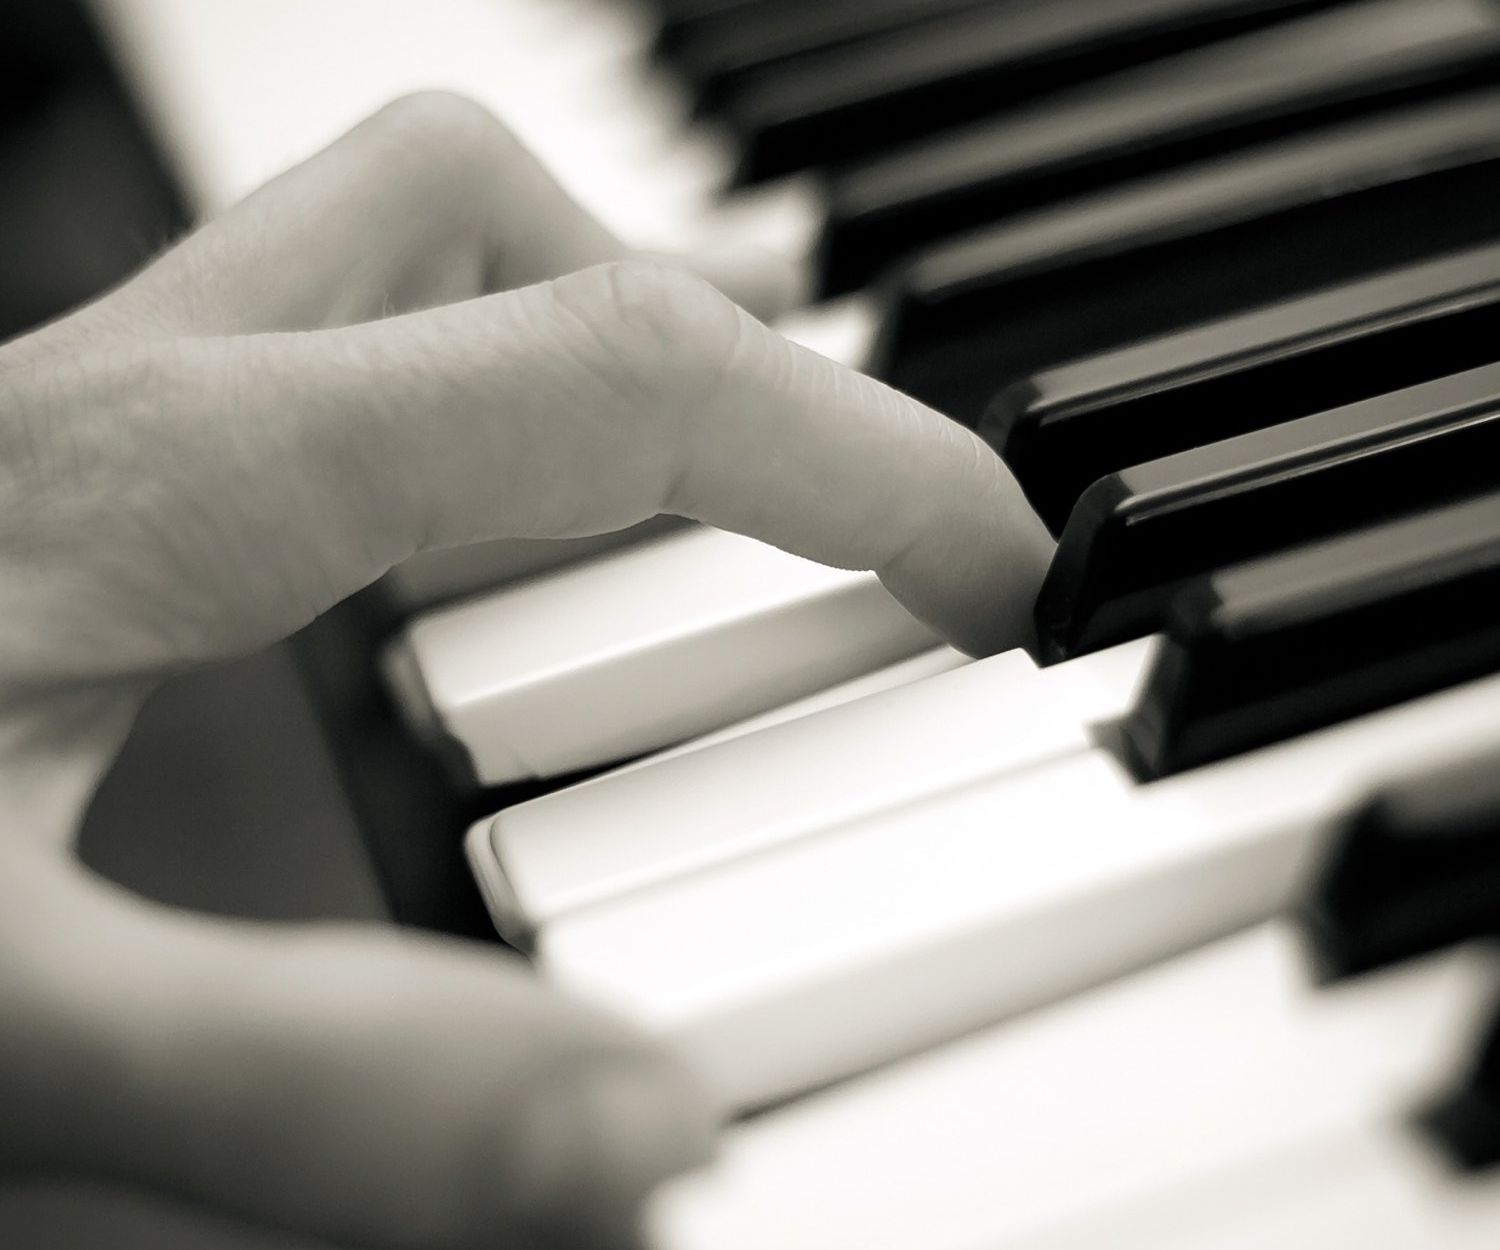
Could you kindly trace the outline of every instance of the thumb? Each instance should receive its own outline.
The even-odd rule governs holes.
[[[686,1072],[603,1017],[546,994],[521,970],[480,947],[336,928],[289,933],[163,913],[89,884],[61,913],[69,934],[90,936],[32,949],[19,1013],[32,1037],[6,1045],[10,1143],[33,1166],[107,1178],[185,1198],[249,1223],[378,1250],[458,1250],[500,1244],[630,1245],[635,1209],[657,1181],[707,1156],[711,1121],[704,1101]]]

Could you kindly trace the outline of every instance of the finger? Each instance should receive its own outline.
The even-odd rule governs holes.
[[[370,932],[329,929],[295,934],[159,914],[114,898],[66,912],[73,936],[31,963],[48,981],[18,1004],[41,1045],[7,1046],[8,1143],[33,1169],[96,1177],[177,1197],[235,1221],[370,1250],[465,1250],[483,1245],[629,1247],[639,1202],[661,1179],[707,1157],[711,1128],[709,1107],[685,1071],[603,1017],[549,996],[491,949]]]
[[[24,346],[31,354],[96,339],[101,325],[121,332],[214,335],[303,330],[358,322],[511,288],[629,255],[629,249],[572,199],[500,121],[483,108],[459,96],[430,91],[396,101],[308,160],[285,173],[180,243],[122,289],[88,311],[79,324],[60,323]],[[719,246],[679,260],[763,316],[781,311],[798,292],[792,262],[755,250]]]
[[[522,292],[340,332],[338,353],[305,339],[263,345],[262,373],[294,377],[330,411],[363,460],[349,480],[376,484],[374,493],[351,503],[356,530],[384,532],[387,552],[398,555],[413,543],[454,543],[499,534],[557,537],[619,527],[661,510],[677,513],[766,540],[794,553],[843,567],[873,568],[915,613],[965,649],[984,652],[1027,642],[1032,599],[1053,546],[1002,462],[972,433],[895,391],[789,343],[698,282],[666,270],[628,265],[595,269]]]
[[[255,1228],[163,1195],[85,1180],[24,1174],[16,1178],[0,1177],[0,1244],[18,1250],[64,1247],[68,1250],[359,1250],[363,1248],[306,1238],[281,1230]]]
[[[140,298],[158,303],[177,328],[205,335],[304,329],[354,322],[536,281],[623,255],[624,246],[565,193],[515,137],[490,112],[460,96],[432,91],[402,98],[375,114],[324,150],[284,173],[196,232],[139,279]]]
[[[599,267],[524,290],[330,332],[184,341],[131,355],[79,358],[65,444],[51,450],[21,442],[12,458],[33,490],[50,489],[56,522],[21,538],[12,599],[0,627],[14,669],[38,686],[139,674],[246,651],[280,638],[420,549],[500,537],[565,537],[619,529],[663,511],[687,515],[837,566],[874,569],[912,611],[966,651],[985,653],[1028,643],[1032,602],[1052,545],[1002,463],[971,433],[894,391],[786,342],[700,281],[675,271],[633,263]]]

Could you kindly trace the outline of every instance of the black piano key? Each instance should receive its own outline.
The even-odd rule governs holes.
[[[1439,1148],[1450,1163],[1463,1172],[1490,1174],[1500,1163],[1500,1011],[1487,1030],[1472,1070],[1460,1084],[1421,1110],[1415,1118],[1416,1127]]]
[[[755,77],[723,102],[721,114],[743,147],[738,179],[747,182],[869,155],[897,143],[985,117],[1003,104],[1141,61],[1194,46],[1296,12],[1321,7],[1336,0],[1028,0],[999,0],[981,11],[919,30],[902,32],[807,57],[791,69]]]
[[[657,47],[665,52],[676,48],[700,34],[704,28],[745,15],[766,4],[768,0],[652,0],[659,19]]]
[[[710,112],[732,92],[743,89],[755,75],[794,64],[798,58],[944,19],[954,14],[974,11],[1005,0],[825,0],[819,4],[808,4],[806,0],[767,0],[753,9],[731,13],[717,21],[702,21],[671,49],[672,66],[694,89],[700,112]]]
[[[1004,458],[1053,534],[1059,533],[1078,498],[1091,483],[1118,469],[1500,360],[1500,244],[1464,252],[1055,368],[1004,389],[986,409],[977,430]]]
[[[1433,1100],[1415,1116],[1416,1127],[1443,1152],[1449,1163],[1463,1172],[1490,1174],[1500,1163],[1500,1010],[1496,1010],[1482,1034],[1476,1056],[1469,1071],[1453,1089]]]
[[[1042,653],[1047,661],[1064,659],[1159,629],[1175,592],[1189,579],[1240,562],[1448,502],[1500,485],[1500,365],[1493,365],[1230,439],[1114,473],[1089,487],[1072,513],[1038,597],[1036,615]]]
[[[1500,754],[1487,754],[1389,782],[1353,809],[1332,836],[1306,893],[1294,909],[1320,980],[1330,982],[1370,972],[1466,941],[1500,934]]]
[[[1004,219],[1025,209],[1290,132],[1309,123],[1352,116],[1362,109],[1494,79],[1500,60],[1500,7],[1488,0],[1370,0],[1285,23],[1099,80],[1031,106],[832,176],[828,187],[828,216],[817,263],[825,296],[859,289],[896,260],[928,244]]]
[[[1196,324],[1500,238],[1500,217],[1491,210],[1500,193],[1500,92],[1488,89],[1286,139],[1059,206],[928,253],[900,270],[887,293],[888,306],[870,366],[878,376],[967,424],[977,421],[986,402],[1001,388],[1055,364],[1126,346]]]
[[[1500,494],[1489,493],[1458,505],[1418,514],[1216,573],[1183,589],[1167,615],[1163,645],[1121,730],[1130,757],[1146,778],[1160,778],[1292,737],[1500,670]]]

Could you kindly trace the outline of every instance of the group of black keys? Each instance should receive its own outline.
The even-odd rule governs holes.
[[[693,87],[699,111],[734,136],[742,186],[793,173],[817,178],[828,208],[815,262],[823,298],[861,290],[879,300],[882,322],[870,371],[977,430],[1005,459],[1060,545],[1036,607],[1042,660],[1053,663],[1156,632],[1163,640],[1121,739],[1133,770],[1146,782],[1500,671],[1500,3],[1480,0],[660,0],[659,55]],[[1500,760],[1491,757],[1392,783],[1351,814],[1303,908],[1306,925],[1330,977],[1354,975],[1457,942],[1500,934]],[[1500,1165],[1500,1015],[1467,1081],[1423,1118],[1466,1166]]]

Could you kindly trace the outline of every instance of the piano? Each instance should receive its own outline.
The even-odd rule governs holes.
[[[728,234],[801,256],[811,299],[780,327],[804,344],[871,371],[978,430],[1008,462],[1059,544],[1036,610],[1036,642],[976,661],[942,646],[864,574],[822,569],[745,539],[662,518],[633,532],[565,543],[499,543],[420,557],[311,627],[295,646],[397,920],[456,932],[496,929],[556,985],[631,1017],[697,1065],[729,1121],[719,1161],[662,1189],[645,1217],[655,1250],[1021,1250],[1201,1246],[1476,1250],[1500,1239],[1500,785],[1500,3],[1475,0],[404,0],[95,0],[96,11],[191,204],[210,213],[402,90],[448,87],[493,106],[587,206],[635,245],[669,249]]]

